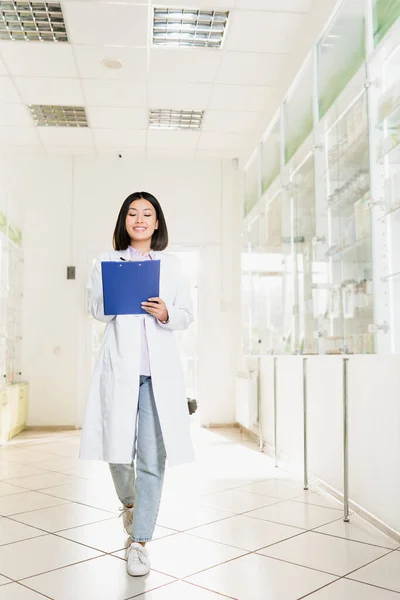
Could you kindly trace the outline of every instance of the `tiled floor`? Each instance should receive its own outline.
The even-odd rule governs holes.
[[[153,569],[146,578],[131,578],[125,572],[124,551],[127,540],[117,516],[119,508],[107,464],[78,461],[79,432],[52,434],[23,433],[9,445],[0,447],[0,600],[126,600],[133,598],[148,600],[298,600],[305,597],[310,600],[400,600],[400,551],[397,544],[353,514],[350,523],[343,523],[341,504],[317,490],[304,491],[301,483],[285,472],[274,468],[271,461],[236,429],[212,430],[199,429],[194,424],[193,435],[197,450],[197,463],[167,470],[162,504],[154,539],[149,546]]]

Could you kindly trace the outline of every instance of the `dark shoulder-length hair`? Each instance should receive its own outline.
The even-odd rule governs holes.
[[[114,233],[113,240],[114,250],[119,251],[126,250],[129,246],[131,241],[126,229],[126,219],[131,203],[137,200],[144,199],[151,203],[155,210],[159,228],[155,230],[151,242],[151,249],[155,251],[164,251],[168,245],[168,231],[166,221],[159,201],[151,194],[147,192],[135,192],[127,197],[122,206],[119,213]]]

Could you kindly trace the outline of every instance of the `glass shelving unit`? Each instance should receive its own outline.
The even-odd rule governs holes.
[[[23,262],[22,239],[21,231],[17,225],[10,225],[7,213],[7,197],[2,197],[0,208],[0,380],[3,385],[17,383],[22,380],[21,350],[22,342],[22,309],[23,287]]]
[[[259,150],[257,148],[250,160],[245,170],[244,181],[244,212],[245,216],[248,215],[260,199],[260,191],[261,187],[260,182],[259,155]]]
[[[324,133],[324,145],[325,163],[322,178],[325,189],[327,237],[319,236],[324,246],[322,254],[326,265],[328,300],[325,314],[319,317],[319,335],[323,339],[324,353],[356,353],[374,353],[374,337],[370,327],[374,320],[373,309],[373,290],[370,180],[369,159],[369,140],[367,94],[365,87],[365,72],[363,67],[334,103],[321,121],[321,126]]]
[[[400,19],[385,39],[379,45],[371,59],[369,67],[369,77],[373,84],[370,88],[371,120],[371,152],[375,166],[373,181],[373,193],[376,206],[374,228],[376,232],[375,261],[378,267],[376,286],[379,291],[376,322],[374,326],[378,340],[379,352],[400,353],[400,320],[398,308],[400,300]],[[386,28],[382,20],[381,27]]]
[[[290,346],[291,352],[311,354],[318,353],[315,335],[315,320],[313,306],[313,241],[315,237],[315,172],[313,131],[313,62],[309,55],[284,104],[285,142],[283,179],[287,181],[286,218],[284,237],[286,269],[285,275],[292,278],[292,283],[287,282],[293,302],[292,331]]]
[[[277,179],[281,170],[281,156],[282,152],[281,141],[281,129],[280,110],[274,118],[270,129],[266,134],[261,143],[261,191],[263,195],[268,189]]]
[[[247,341],[252,353],[359,354],[400,352],[400,314],[397,308],[400,303],[400,4],[398,0],[343,0],[319,39],[283,101],[278,113],[273,119],[245,171],[246,199],[244,229],[245,249],[248,265],[246,276],[246,315]],[[268,286],[269,260],[279,255],[281,267],[276,269],[276,287]],[[274,294],[280,302],[281,313],[270,320],[269,311]],[[275,338],[268,337],[267,328],[273,323]]]

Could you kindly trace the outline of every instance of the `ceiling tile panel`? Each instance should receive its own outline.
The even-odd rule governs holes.
[[[265,105],[271,92],[271,88],[262,86],[247,86],[225,85],[215,85],[209,107],[210,110],[225,110],[254,111],[261,111]]]
[[[295,12],[308,12],[311,6],[312,0],[236,0],[236,7],[239,9],[245,9],[250,10],[255,9],[267,11],[275,11],[280,12],[284,11]]]
[[[0,147],[30,146],[34,147],[40,145],[40,140],[37,134],[37,131],[35,127],[0,127]]]
[[[46,145],[45,149],[47,154],[52,155],[56,154],[61,155],[86,155],[84,156],[91,155],[95,155],[95,150],[94,146],[73,146],[75,145],[67,146],[62,146],[64,145],[56,146]]]
[[[241,134],[229,133],[203,132],[201,135],[198,147],[199,150],[212,150],[227,149],[231,148],[234,150],[238,150],[242,147],[245,140],[245,136]]]
[[[171,80],[181,82],[213,82],[217,74],[223,53],[218,50],[162,48],[159,47],[151,49],[149,78],[155,81],[163,81],[170,82]]]
[[[30,42],[30,43],[5,41],[0,43],[0,52],[5,63],[10,72],[14,76],[47,77],[78,77],[77,73],[71,45],[62,43],[58,44],[54,43]]]
[[[37,78],[33,77],[31,78],[25,77],[23,78],[15,78],[15,84],[21,95],[24,102],[28,104],[51,104],[69,106],[76,106],[84,104],[84,100],[79,79]]]
[[[8,73],[5,64],[3,60],[0,55],[0,76],[4,75],[8,75]]]
[[[226,111],[207,111],[205,114],[202,129],[204,131],[227,132],[245,133],[251,130],[258,117],[258,112]]]
[[[179,2],[172,0],[161,0],[157,1],[155,0],[151,3],[158,7],[171,7],[181,6],[185,8],[203,9],[214,10],[227,9],[231,9],[235,7],[236,0],[183,0]]]
[[[84,78],[96,78],[106,80],[125,80],[144,81],[147,77],[147,66],[146,49],[108,47],[102,46],[85,46],[77,45],[74,49],[80,76]],[[110,58],[120,60],[123,65],[121,69],[108,69],[102,65],[102,60],[106,58]]]
[[[167,148],[147,147],[147,156],[151,158],[161,157],[170,158],[189,159],[195,157],[196,151],[194,148],[190,149],[186,148]]]
[[[102,156],[107,156],[113,158],[118,161],[123,160],[130,160],[133,158],[146,157],[146,147],[144,146],[140,148],[134,148],[130,147],[126,148],[107,146],[103,147],[96,147],[96,154]],[[122,154],[122,158],[120,159],[117,154]]]
[[[18,93],[16,88],[9,77],[0,77],[0,98],[2,104],[15,103],[21,103],[21,99]]]
[[[31,114],[28,107],[22,104],[0,104],[0,127],[35,127]]]
[[[276,83],[288,58],[286,54],[271,54],[265,53],[259,54],[255,53],[235,52],[224,52],[216,80],[214,80],[218,83],[244,85],[272,85]]]
[[[111,147],[116,148],[136,148],[145,147],[146,143],[146,137],[147,131],[143,130],[115,129],[95,129],[93,132],[94,141],[97,148]]]
[[[203,83],[195,84],[196,83],[180,84],[165,84],[149,82],[149,106],[154,109],[158,108],[189,109],[203,109],[208,106],[212,91],[212,85]]]
[[[304,26],[306,17],[306,14],[284,13],[286,12],[276,13],[257,11],[235,11],[227,36],[225,46],[226,50],[251,52],[288,53],[293,45],[293,39]]]
[[[86,128],[53,127],[38,127],[37,130],[42,142],[47,146],[81,147],[87,147],[89,148],[93,147],[93,138],[90,129]]]
[[[232,159],[238,157],[238,153],[236,149],[231,149],[227,149],[207,150],[196,150],[196,158],[203,159]]]
[[[200,132],[184,131],[150,130],[148,133],[148,147],[169,148],[189,148],[196,149],[200,136]]]
[[[134,129],[145,130],[148,126],[148,112],[146,109],[121,107],[88,107],[87,110],[89,125],[94,128],[107,129]]]
[[[126,3],[116,3],[77,1],[73,2],[63,2],[64,15],[70,41],[74,44],[116,46],[145,47],[148,39],[148,7]]]
[[[146,84],[132,81],[126,81],[83,79],[82,81],[83,91],[87,104],[93,106],[116,106],[147,107],[147,88]]]

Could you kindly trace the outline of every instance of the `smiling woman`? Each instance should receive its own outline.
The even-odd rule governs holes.
[[[138,576],[147,574],[150,569],[149,556],[144,544],[152,538],[160,504],[166,460],[172,465],[192,461],[194,457],[189,428],[189,418],[183,372],[173,331],[187,329],[193,320],[189,282],[183,274],[179,259],[163,252],[168,245],[168,232],[162,209],[157,199],[147,192],[136,192],[123,201],[114,232],[114,251],[102,255],[95,264],[89,284],[91,314],[94,318],[107,323],[102,344],[92,377],[83,428],[80,458],[92,460],[102,460],[109,463],[117,494],[122,504],[121,512],[125,530],[131,537],[132,542],[127,551],[127,567],[129,575]],[[141,304],[147,315],[105,315],[101,271],[102,261],[135,261],[160,260],[160,298],[149,298]]]
[[[135,192],[128,197],[123,204],[120,211],[114,233],[114,247],[116,251],[124,250],[131,245],[144,253],[150,250],[157,251],[164,251],[168,245],[168,231],[164,215],[160,204],[156,198],[151,194],[147,192]]]

